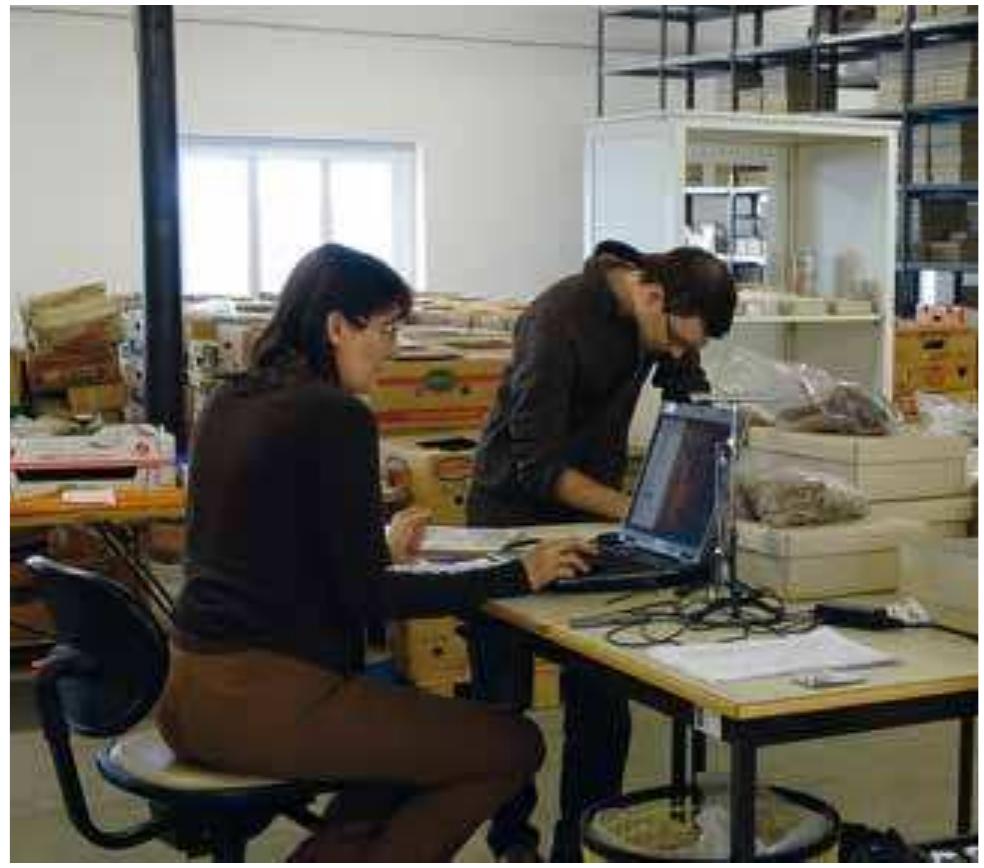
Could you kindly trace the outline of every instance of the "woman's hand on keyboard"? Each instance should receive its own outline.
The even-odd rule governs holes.
[[[590,568],[588,559],[597,553],[597,547],[593,541],[573,539],[543,541],[521,558],[530,588],[535,592],[543,589],[558,578],[571,578],[588,572]]]

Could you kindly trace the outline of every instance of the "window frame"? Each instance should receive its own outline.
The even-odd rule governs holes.
[[[231,296],[215,293],[191,293],[183,282],[182,297],[201,299],[213,298],[276,299],[280,293],[261,292],[261,283],[258,163],[263,156],[317,156],[321,167],[320,232],[326,242],[332,238],[331,164],[346,158],[387,163],[392,169],[392,225],[393,255],[391,265],[412,285],[419,285],[420,271],[418,234],[419,216],[419,148],[412,142],[347,139],[313,139],[186,134],[179,136],[179,169],[189,154],[195,152],[245,160],[247,164],[248,294],[244,296]],[[182,218],[180,225],[182,243],[185,237],[185,223]]]

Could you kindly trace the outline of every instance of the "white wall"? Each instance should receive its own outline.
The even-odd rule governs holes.
[[[27,295],[101,278],[120,291],[138,288],[140,265],[139,145],[132,35],[127,18],[109,20],[26,14],[13,11],[11,18],[11,239],[11,300],[12,340],[21,342],[17,301]]]
[[[180,132],[223,135],[245,134],[293,137],[367,137],[418,142],[422,155],[426,288],[485,296],[529,295],[578,266],[582,256],[582,123],[593,115],[595,95],[594,7],[177,7],[178,120]],[[142,287],[139,138],[133,28],[123,7],[21,8],[11,14],[11,248],[12,314],[19,298],[95,278],[104,278],[115,291],[138,290]]]
[[[582,125],[595,114],[596,7],[436,6],[175,7],[180,132],[223,135],[248,134],[293,137],[374,137],[418,142],[423,153],[425,288],[484,296],[529,295],[578,265],[582,255]],[[11,12],[11,309],[14,320],[18,300],[33,294],[101,277],[119,292],[142,287],[139,141],[134,38],[128,7],[15,7]],[[656,87],[651,79],[608,80],[608,113],[654,108]],[[628,57],[659,47],[657,25],[613,21],[608,44]],[[702,27],[699,51],[724,47],[727,37],[725,25]],[[673,27],[670,52],[681,51],[682,28]],[[680,103],[682,91],[674,82],[670,104]]]

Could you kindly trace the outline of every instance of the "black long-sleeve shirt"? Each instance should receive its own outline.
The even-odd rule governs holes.
[[[583,272],[563,279],[536,298],[517,323],[512,357],[479,444],[469,506],[469,521],[486,524],[515,524],[585,520],[592,518],[557,502],[552,492],[563,470],[573,468],[610,487],[620,486],[626,469],[628,430],[639,392],[654,362],[653,385],[661,387],[666,400],[686,400],[691,393],[709,389],[696,352],[677,360],[668,354],[648,355],[641,345],[635,320],[619,311],[617,300],[596,258],[587,260]]]
[[[370,619],[467,612],[490,597],[523,593],[523,567],[515,559],[467,573],[402,573],[390,570],[379,487],[377,432],[372,414],[361,402],[316,379],[284,385],[263,385],[243,380],[221,386],[203,412],[196,432],[189,490],[187,583],[177,605],[177,639],[221,647],[262,647],[298,656],[343,672],[362,667],[365,623]]]

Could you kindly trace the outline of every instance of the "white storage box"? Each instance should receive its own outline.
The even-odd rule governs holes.
[[[913,596],[926,607],[934,621],[949,627],[978,634],[978,556],[976,539],[904,543],[901,552],[900,579],[900,593],[905,596]]]
[[[748,584],[770,590],[787,600],[807,600],[895,590],[898,584],[900,544],[905,540],[929,533],[923,523],[893,518],[867,519],[832,525],[780,529],[753,522],[738,522],[737,578]]]
[[[862,437],[794,432],[773,428],[750,428],[747,453],[751,460],[777,466],[790,466],[827,473],[843,479],[858,487],[871,502],[952,496],[967,493],[966,458],[970,442],[959,436],[930,436],[914,434]]]
[[[974,499],[967,494],[952,497],[877,502],[870,504],[870,517],[875,518],[895,517],[925,522],[935,537],[968,537],[969,523],[973,517]]]

